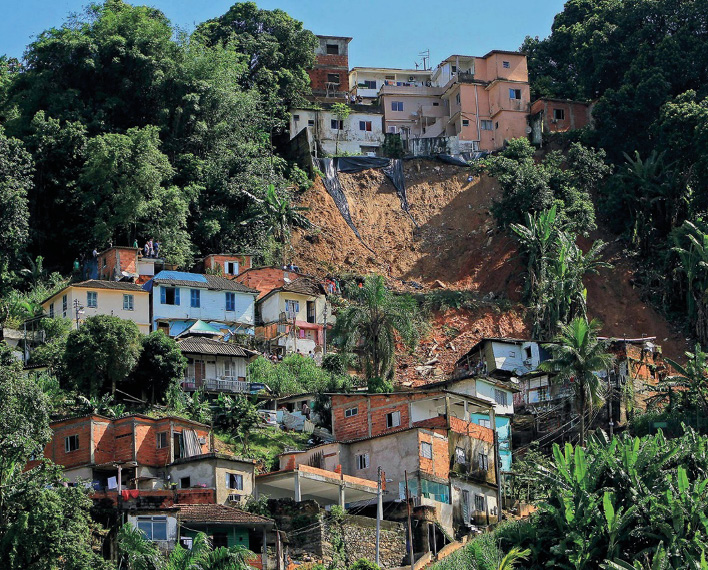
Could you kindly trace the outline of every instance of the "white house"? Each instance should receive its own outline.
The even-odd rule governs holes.
[[[151,319],[153,330],[162,330],[170,336],[176,337],[200,320],[211,325],[225,334],[225,341],[232,334],[254,334],[255,314],[255,303],[258,291],[233,280],[215,275],[208,275],[174,271],[160,271],[152,281]]]
[[[290,129],[291,139],[305,128],[309,129],[314,139],[318,141],[323,152],[333,155],[339,153],[360,154],[377,153],[384,140],[383,129],[383,116],[377,107],[351,106],[350,115],[345,119],[340,119],[329,109],[291,109]]]

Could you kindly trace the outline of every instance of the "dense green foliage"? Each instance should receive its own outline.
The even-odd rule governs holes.
[[[4,349],[0,344],[0,566],[9,570],[22,570],[30,568],[41,570],[80,570],[101,569],[108,566],[91,549],[91,538],[93,526],[89,514],[91,503],[87,490],[82,487],[63,487],[61,469],[44,460],[28,472],[23,470],[30,459],[40,456],[51,435],[49,424],[49,402],[37,384],[23,373],[21,365],[6,356]]]
[[[272,132],[281,128],[287,107],[310,89],[306,69],[313,61],[314,35],[281,11],[258,10],[254,3],[235,4],[227,14],[198,28],[191,37],[175,29],[160,11],[143,6],[132,6],[119,0],[107,0],[101,4],[91,4],[83,14],[72,16],[64,25],[42,32],[28,48],[21,65],[11,65],[5,59],[0,67],[0,120],[11,139],[0,133],[0,191],[18,196],[0,220],[13,225],[1,234],[13,250],[27,245],[34,255],[42,254],[51,268],[66,267],[78,254],[113,243],[126,245],[155,238],[169,261],[189,267],[194,256],[209,251],[229,251],[262,245],[268,236],[263,226],[246,227],[240,223],[260,210],[269,184],[273,184],[281,201],[293,198],[284,188],[305,181],[300,172],[273,153]]]
[[[154,331],[148,335],[140,336],[141,350],[140,355],[130,378],[130,392],[138,395],[152,403],[162,400],[171,383],[178,379],[183,378],[187,365],[187,359],[182,354],[174,340],[166,335],[161,331]]]
[[[596,228],[594,207],[591,196],[611,170],[605,163],[605,154],[573,142],[565,156],[558,151],[550,152],[541,163],[534,160],[534,149],[527,139],[512,139],[500,153],[485,160],[474,167],[476,173],[484,172],[497,178],[502,189],[502,199],[493,206],[492,211],[498,223],[502,226],[521,222],[526,214],[540,212],[556,205],[560,222],[571,232],[584,234]]]
[[[410,296],[395,294],[386,288],[383,277],[379,275],[367,276],[362,288],[353,288],[351,303],[339,310],[335,327],[333,331],[334,342],[345,353],[357,352],[360,356],[367,379],[378,378],[390,381],[393,377],[395,362],[395,345],[398,337],[407,348],[414,348],[425,328],[416,301]]]
[[[331,372],[318,366],[313,359],[297,354],[293,354],[284,358],[280,363],[276,364],[264,358],[260,357],[249,364],[249,373],[251,382],[266,384],[275,396],[284,396],[305,393],[312,393],[345,391],[351,387],[351,378],[341,373]]]

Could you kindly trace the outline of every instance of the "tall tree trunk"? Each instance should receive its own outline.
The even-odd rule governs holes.
[[[586,404],[586,399],[585,386],[582,386],[580,391],[581,407],[580,432],[580,444],[583,448],[585,446],[585,442],[586,428],[585,424]]]

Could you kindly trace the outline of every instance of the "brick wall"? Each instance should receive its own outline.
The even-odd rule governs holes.
[[[215,504],[216,500],[215,489],[192,489],[164,490],[160,490],[140,490],[138,498],[123,501],[124,508],[129,509],[131,508],[148,507],[152,509],[167,508],[184,504]],[[91,498],[97,502],[107,501],[115,505],[117,505],[117,491],[98,491],[93,493]]]
[[[45,450],[45,456],[58,464],[69,468],[84,465],[90,463],[90,442],[91,438],[90,423],[84,417],[63,422],[54,428],[54,434],[52,439]],[[79,442],[79,446],[76,451],[66,452],[65,445],[65,438],[78,434]]]
[[[215,270],[220,267],[224,274],[226,274],[225,267],[226,262],[239,262],[239,273],[252,267],[251,255],[245,255],[209,254],[211,255],[206,256],[203,261],[204,271],[209,270]]]
[[[448,441],[444,430],[421,430],[418,430],[418,451],[420,468],[421,472],[447,479],[449,475],[449,468],[450,462]],[[432,445],[432,458],[423,457],[421,448],[423,441]]]
[[[450,429],[455,432],[461,434],[493,444],[493,430],[489,428],[470,422],[459,419],[454,417],[450,417]]]
[[[138,257],[138,250],[130,247],[115,247],[100,254],[98,258],[98,266],[99,278],[103,280],[113,280],[115,275],[119,274],[123,271],[135,274],[138,273],[137,267]]]
[[[253,269],[237,276],[235,280],[242,284],[255,289],[259,291],[259,299],[272,290],[276,288],[281,287],[285,284],[284,277],[286,277],[292,281],[300,277],[300,274],[283,270],[284,269],[273,267],[262,267],[264,268]]]

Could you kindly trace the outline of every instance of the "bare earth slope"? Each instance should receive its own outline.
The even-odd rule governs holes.
[[[514,240],[496,230],[490,208],[500,191],[494,181],[486,177],[471,179],[468,169],[427,160],[412,160],[404,163],[408,203],[418,228],[402,208],[394,187],[379,169],[353,174],[340,174],[340,180],[348,201],[353,221],[367,247],[359,241],[345,222],[319,179],[303,196],[302,205],[310,208],[308,216],[317,228],[308,232],[296,231],[293,240],[296,261],[305,271],[321,275],[327,272],[380,273],[387,277],[390,286],[400,290],[411,289],[411,280],[427,288],[443,285],[449,288],[501,295],[513,301],[519,301],[523,271]],[[623,258],[618,244],[607,248],[607,257],[616,267],[588,279],[588,301],[592,314],[606,323],[602,333],[613,336],[657,336],[667,355],[680,358],[687,345],[686,340],[658,313],[643,302],[631,283],[632,268],[629,260]],[[456,357],[483,336],[528,336],[528,325],[516,309],[501,314],[495,307],[483,307],[474,311],[456,311],[436,316],[430,339],[413,356],[402,359],[401,380],[414,380],[421,374],[412,372],[416,364],[438,358],[433,374],[448,372]],[[460,334],[452,338],[442,333],[443,324],[458,330]],[[614,238],[598,232],[597,236],[611,242]]]

